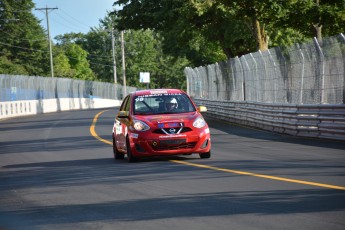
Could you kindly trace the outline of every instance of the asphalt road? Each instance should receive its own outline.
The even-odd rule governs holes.
[[[4,120],[0,121],[0,229],[151,229],[186,229],[190,230],[217,229],[262,229],[345,230],[345,143],[293,138],[245,128],[209,120],[212,139],[212,155],[210,159],[200,159],[198,155],[163,158],[153,158],[130,164],[125,160],[114,161],[111,146],[111,130],[117,109],[112,108],[106,111],[100,110],[77,111],[48,114]]]

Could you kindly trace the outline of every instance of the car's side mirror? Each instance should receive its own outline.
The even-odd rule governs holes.
[[[129,112],[127,111],[119,111],[117,115],[118,118],[129,118]]]
[[[196,109],[200,112],[206,112],[207,111],[207,107],[205,106],[200,106]]]

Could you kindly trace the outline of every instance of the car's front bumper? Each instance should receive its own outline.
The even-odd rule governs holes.
[[[211,147],[211,141],[210,137],[209,128],[205,127],[206,128],[194,130],[190,132],[178,134],[169,135],[146,132],[142,133],[136,132],[129,133],[131,151],[134,156],[139,157],[149,156],[170,155],[190,154],[195,153],[205,153],[210,151]]]

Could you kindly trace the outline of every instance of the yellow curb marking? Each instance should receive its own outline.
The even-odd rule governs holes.
[[[97,114],[96,114],[90,127],[90,131],[91,135],[95,137],[96,139],[100,140],[100,141],[110,145],[112,145],[112,142],[109,141],[102,138],[98,136],[95,130],[96,123],[98,119],[99,116],[103,113],[109,110],[105,110],[103,111],[102,111]]]
[[[311,182],[300,180],[291,179],[280,177],[266,175],[247,172],[235,170],[221,168],[210,166],[199,164],[192,163],[178,160],[170,160],[170,161],[175,163],[198,167],[220,171],[231,173],[244,175],[257,177],[269,179],[282,181],[294,183],[309,185],[321,187],[330,188],[334,189],[345,190],[345,187],[331,185],[313,182]]]
[[[268,179],[282,181],[301,184],[314,186],[327,188],[341,190],[345,190],[345,187],[326,184],[319,183],[300,180],[291,179],[287,178],[279,177],[253,173],[242,171],[228,169],[215,167],[206,165],[192,163],[178,160],[169,160],[170,162],[180,164],[196,167],[208,169],[225,172],[243,175],[251,176]],[[97,139],[107,144],[112,145],[112,142],[109,141],[102,138],[98,136],[95,130],[96,123],[100,115],[109,110],[104,110],[95,115],[91,126],[90,127],[90,131],[91,135],[95,137]]]

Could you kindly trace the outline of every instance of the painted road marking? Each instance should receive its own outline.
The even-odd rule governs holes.
[[[97,139],[107,144],[112,145],[112,142],[109,141],[102,138],[98,136],[95,130],[96,123],[98,119],[99,116],[103,113],[109,110],[105,110],[103,111],[102,111],[97,114],[96,114],[90,127],[90,131],[91,135],[95,137]]]
[[[249,172],[234,170],[205,165],[192,163],[178,160],[169,160],[170,162],[180,164],[207,169],[237,174],[256,177],[268,179],[281,181],[301,184],[314,186],[333,189],[341,190],[345,190],[345,187],[326,184],[299,180],[280,177],[266,175],[262,174],[258,174]],[[112,145],[112,142],[109,141],[102,138],[98,136],[95,130],[96,123],[100,115],[109,110],[104,110],[95,115],[91,126],[90,127],[90,131],[91,135],[95,137],[97,139],[107,144]]]
[[[209,169],[231,173],[244,175],[257,177],[269,179],[282,181],[302,184],[315,186],[329,188],[343,190],[345,190],[345,187],[319,183],[292,179],[280,177],[272,176],[261,174],[252,173],[243,171],[234,170],[221,168],[205,165],[192,163],[178,160],[170,160],[170,162],[172,162],[197,167]]]

